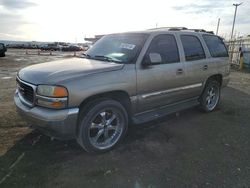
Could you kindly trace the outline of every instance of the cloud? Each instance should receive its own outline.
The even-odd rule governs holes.
[[[242,5],[238,7],[238,9],[236,19],[236,24],[239,25],[250,25],[250,17],[248,16],[250,11],[250,1],[245,1]],[[232,6],[232,4],[229,4],[229,8],[228,6],[227,9],[228,11],[221,9],[218,15],[220,15],[222,21],[224,25],[232,25],[234,13],[235,7]]]
[[[221,23],[225,26],[231,26],[233,21],[234,9],[233,5],[234,1],[228,0],[197,0],[197,2],[193,3],[183,4],[185,5],[173,6],[172,8],[173,10],[183,12],[181,13],[199,16],[203,15],[204,18],[207,17],[206,20],[210,19],[212,24],[213,20],[217,20],[217,18],[221,18]],[[241,25],[249,25],[250,23],[250,19],[248,15],[250,11],[250,2],[249,0],[245,0],[243,4],[238,9],[236,21],[236,24]]]
[[[20,36],[24,34],[22,30],[20,29],[22,26],[31,24],[33,23],[29,22],[23,18],[21,14],[15,13],[17,14],[5,13],[0,13],[0,25],[4,27],[1,27],[1,29],[0,38],[4,38],[8,39],[11,38],[16,39],[21,38]]]
[[[1,31],[0,38],[4,38],[9,39],[11,38],[15,40],[16,39],[23,38],[20,36],[25,35],[25,33],[22,28],[28,25],[29,25],[33,24],[26,18],[23,10],[36,6],[37,4],[32,2],[28,0],[0,0],[0,21]]]
[[[203,28],[207,30],[216,30],[217,22],[218,18],[221,18],[219,34],[230,34],[232,26],[234,10],[233,3],[242,1],[240,0],[177,0],[169,2],[165,0],[149,0],[142,5],[139,0],[122,0],[122,5],[124,10],[130,10],[129,13],[121,12],[119,3],[115,0],[107,0],[103,1],[95,0],[84,0],[60,1],[60,9],[57,8],[59,1],[43,0],[0,0],[0,38],[9,39],[25,38],[27,40],[61,40],[70,41],[75,40],[76,35],[81,40],[83,33],[89,35],[124,31],[129,30],[139,30],[152,27],[158,22],[158,26],[185,26],[191,28]],[[250,11],[250,0],[241,0],[245,2],[238,9],[235,27],[235,30],[245,34],[249,34],[250,28],[250,17],[248,16]],[[85,7],[95,7],[98,14],[92,13],[94,11]],[[90,18],[84,20],[84,24],[82,24],[82,18],[86,16]],[[96,7],[97,2],[99,6]],[[84,15],[82,12],[84,8]]]
[[[224,1],[226,0],[220,1],[210,0],[207,0],[203,1],[199,1],[196,3],[192,3],[184,5],[176,6],[171,7],[175,10],[180,11],[182,11],[186,13],[195,14],[210,13],[214,11],[219,11],[217,10],[226,9],[224,8],[229,7],[230,3],[229,1]]]
[[[12,24],[14,25],[21,24],[28,24],[31,23],[22,18],[22,15],[17,13],[16,14],[6,13],[0,13],[0,25],[4,26]]]
[[[4,8],[9,10],[16,9],[24,9],[38,5],[36,3],[28,1],[29,0],[0,0],[0,5],[4,7]]]
[[[249,15],[250,9],[250,2],[244,2],[243,5],[242,5],[239,7],[238,8],[236,20],[237,25],[238,24],[244,24],[242,25],[246,24],[250,25],[250,19]],[[232,17],[231,20],[233,19]]]

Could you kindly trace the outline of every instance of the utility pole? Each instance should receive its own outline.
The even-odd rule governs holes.
[[[216,33],[217,36],[218,34],[220,22],[220,18],[219,17],[218,21]]]
[[[233,4],[234,7],[235,5],[235,10],[233,23],[231,35],[231,40],[233,38],[234,28],[235,22],[237,11],[238,6],[239,6],[243,3],[238,3],[240,4]]]

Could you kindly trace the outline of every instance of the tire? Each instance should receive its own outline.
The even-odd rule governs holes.
[[[128,116],[127,112],[123,106],[118,102],[114,100],[108,99],[104,99],[95,101],[90,104],[86,106],[81,111],[79,115],[78,126],[77,141],[83,149],[90,153],[101,153],[106,152],[110,150],[116,146],[121,140],[124,136],[127,130],[128,124]]]
[[[221,92],[220,83],[215,80],[208,80],[208,81],[202,94],[200,98],[200,103],[202,110],[206,112],[210,112],[214,110],[218,105],[220,100],[220,96]]]
[[[0,57],[5,57],[5,53],[1,54],[0,53]]]

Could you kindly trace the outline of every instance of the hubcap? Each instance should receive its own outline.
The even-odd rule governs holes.
[[[214,109],[218,102],[219,96],[219,89],[217,87],[213,86],[211,86],[208,90],[206,98],[206,105],[209,110],[210,110]]]
[[[123,125],[122,116],[113,109],[105,109],[100,112],[92,119],[91,124],[89,130],[89,137],[91,144],[95,147],[99,149],[105,149],[113,146],[119,139],[122,133],[123,129]]]

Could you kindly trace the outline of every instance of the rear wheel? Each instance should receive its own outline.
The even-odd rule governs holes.
[[[220,98],[220,84],[215,80],[209,80],[207,83],[205,88],[201,96],[200,101],[201,99],[200,103],[202,108],[205,112],[210,112],[214,110],[217,106],[219,102]]]
[[[78,143],[88,152],[94,153],[98,153],[105,152],[111,149],[122,139],[126,132],[128,124],[128,116],[126,111],[124,107],[118,102],[114,100],[108,99],[100,100],[93,103],[87,107],[89,109],[83,110],[80,114],[79,123],[78,125],[79,127],[77,139]]]

